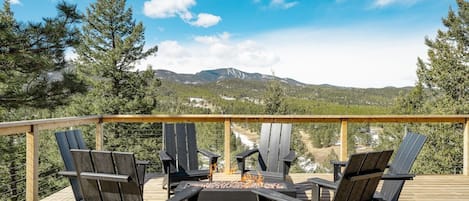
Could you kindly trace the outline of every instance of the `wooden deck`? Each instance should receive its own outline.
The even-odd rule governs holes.
[[[465,201],[469,200],[469,176],[455,175],[418,175],[415,180],[406,182],[402,193],[400,197],[400,201],[422,201],[426,200],[437,201],[445,201],[449,200],[458,201]],[[144,190],[144,200],[149,201],[161,201],[166,200],[166,192],[161,188],[162,176],[160,175],[154,175],[146,184]],[[42,200],[43,201],[55,201],[59,200],[64,201],[74,201],[73,195],[70,186]],[[291,174],[292,178],[295,183],[305,182],[307,178],[315,177],[319,177],[327,179],[332,179],[332,174]],[[234,181],[240,178],[239,174],[226,175],[218,172],[214,177],[214,180],[229,180]],[[311,193],[310,191],[306,191],[306,199],[304,194],[299,196],[301,198],[305,200],[310,199]]]

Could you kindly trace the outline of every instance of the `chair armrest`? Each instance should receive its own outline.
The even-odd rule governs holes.
[[[77,177],[77,172],[75,171],[59,171],[58,174],[66,177]]]
[[[219,158],[221,156],[219,155],[214,153],[207,150],[197,150],[198,152],[207,157],[211,159],[210,160]]]
[[[202,187],[194,186],[190,186],[181,191],[174,194],[174,196],[167,200],[170,201],[178,201],[187,200],[191,200],[190,198],[197,196],[202,189],[203,189]]]
[[[145,166],[150,164],[150,162],[145,160],[136,160],[136,165],[145,165]]]
[[[243,152],[236,155],[236,159],[238,160],[243,159],[243,160],[247,157],[248,157],[253,154],[259,151],[256,147],[255,149],[253,149],[247,150]]]
[[[123,182],[125,183],[131,181],[131,177],[128,175],[111,174],[101,173],[85,172],[81,172],[80,175],[80,177],[84,179],[97,180],[107,181],[116,182]]]
[[[143,190],[143,186],[146,180],[146,168],[150,163],[149,161],[143,160],[136,160],[137,172],[139,180],[139,183],[141,186]]]
[[[236,157],[238,168],[241,174],[241,177],[247,171],[245,165],[245,159],[251,155],[260,151],[256,148],[254,149],[247,150],[243,152],[236,155]]]
[[[413,174],[385,174],[380,178],[383,180],[413,180],[413,178],[417,175]]]
[[[289,154],[283,158],[280,160],[282,160],[284,164],[283,173],[283,177],[284,181],[286,179],[286,175],[288,175],[291,164],[296,157],[296,155],[295,151],[291,150],[290,150]]]
[[[162,149],[159,153],[159,156],[161,161],[163,165],[163,171],[164,173],[169,175],[170,171],[170,162],[175,160],[168,154],[167,153],[167,152],[163,150]]]
[[[335,166],[337,165],[338,166],[345,167],[346,166],[348,162],[346,161],[339,161],[333,160],[329,162],[331,163],[331,164]]]
[[[346,161],[339,161],[333,160],[329,162],[333,165],[333,177],[334,182],[336,182],[342,177],[341,172],[341,168],[346,166],[348,162]]]
[[[296,154],[295,151],[291,150],[290,150],[289,154],[282,159],[284,162],[288,162],[290,163],[296,158]]]
[[[318,186],[334,190],[338,189],[337,188],[337,184],[331,181],[319,178],[311,178],[307,180],[309,181],[307,182],[310,182],[314,184],[317,184]]]
[[[309,178],[307,181],[312,183],[312,197],[311,201],[320,201],[321,199],[321,192],[322,192],[321,188],[325,188],[333,190],[337,190],[337,184],[331,181],[319,178]]]
[[[165,162],[166,161],[171,161],[174,159],[169,155],[168,155],[166,151],[163,150],[159,152],[159,156],[161,161]]]
[[[266,189],[258,188],[259,189],[254,189],[250,191],[252,192],[258,196],[258,200],[264,200],[259,198],[260,197],[268,198],[269,200],[284,201],[300,201],[300,200],[286,195],[282,193],[270,189]]]

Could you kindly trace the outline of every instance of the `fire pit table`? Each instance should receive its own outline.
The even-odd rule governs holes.
[[[284,182],[265,182],[261,184],[253,183],[249,183],[238,181],[215,181],[211,182],[201,181],[183,181],[178,185],[174,191],[176,194],[191,186],[198,186],[204,188],[200,192],[197,199],[199,201],[240,201],[238,200],[247,201],[257,201],[257,198],[255,194],[251,192],[252,189],[259,188],[264,188],[274,190],[281,193],[288,195],[292,197],[296,197],[296,189],[292,183]]]

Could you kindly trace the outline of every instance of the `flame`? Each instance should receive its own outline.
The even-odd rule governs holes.
[[[230,172],[230,174],[234,174],[238,171],[235,169],[231,169]]]
[[[260,187],[264,186],[264,177],[258,172],[257,171],[257,175],[248,174],[244,174],[241,179],[241,182],[245,182],[244,183],[243,187],[245,188],[256,187]]]

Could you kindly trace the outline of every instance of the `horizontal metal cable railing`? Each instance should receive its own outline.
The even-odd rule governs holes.
[[[15,150],[16,157],[10,160],[0,161],[0,173],[3,178],[14,178],[13,181],[2,181],[0,188],[1,196],[10,196],[6,200],[36,200],[69,185],[67,180],[56,173],[63,168],[63,163],[60,158],[53,134],[56,130],[73,129],[83,130],[87,144],[91,149],[129,151],[134,152],[144,160],[152,161],[151,172],[161,172],[157,151],[161,148],[161,131],[157,125],[166,122],[197,122],[202,128],[204,124],[217,124],[207,135],[216,137],[206,138],[202,140],[212,140],[205,147],[219,152],[222,156],[220,169],[227,173],[235,169],[235,164],[233,160],[228,163],[223,162],[225,158],[232,159],[233,155],[247,147],[238,136],[233,135],[239,127],[255,132],[259,124],[263,122],[277,122],[294,123],[294,127],[298,127],[293,134],[296,138],[293,143],[298,143],[298,147],[303,146],[299,156],[303,156],[308,149],[303,141],[307,138],[315,138],[314,132],[323,129],[329,129],[335,134],[329,139],[319,143],[311,139],[314,146],[335,147],[336,152],[334,157],[341,159],[348,157],[350,153],[364,151],[364,147],[374,149],[373,139],[357,138],[358,141],[351,140],[362,134],[368,134],[377,130],[384,124],[403,124],[396,129],[403,133],[408,124],[438,124],[452,124],[446,127],[462,128],[462,132],[454,133],[463,141],[461,149],[464,157],[459,159],[462,166],[448,167],[449,172],[467,174],[469,169],[469,128],[468,123],[469,115],[375,115],[371,116],[343,115],[327,115],[323,116],[307,115],[286,115],[282,116],[264,115],[106,115],[100,116],[74,117],[0,123],[0,137],[4,141],[13,137],[17,147],[10,149]],[[360,130],[363,124],[375,130]],[[328,171],[325,165],[321,171]],[[386,125],[383,132],[387,132]],[[334,126],[323,126],[330,124]]]

